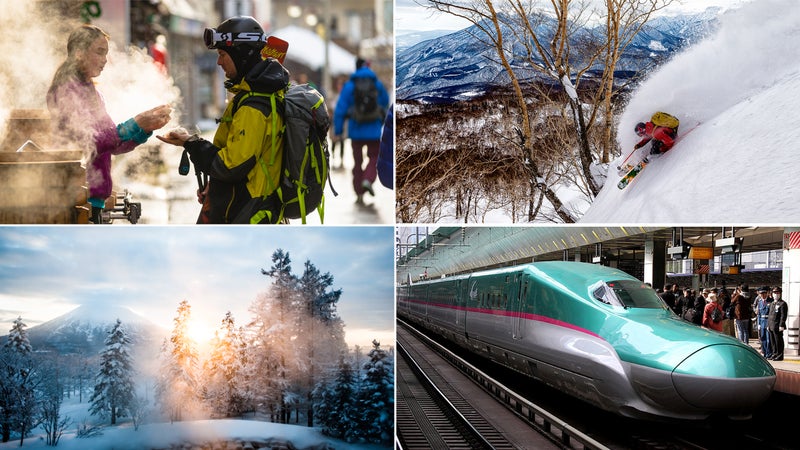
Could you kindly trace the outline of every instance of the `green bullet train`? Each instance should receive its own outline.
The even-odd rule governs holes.
[[[601,408],[623,416],[646,419],[704,419],[714,416],[726,416],[736,419],[748,418],[771,394],[776,378],[775,370],[756,350],[729,336],[688,323],[675,315],[650,287],[623,271],[594,264],[558,261],[534,263],[400,285],[397,289],[397,315],[505,366]]]

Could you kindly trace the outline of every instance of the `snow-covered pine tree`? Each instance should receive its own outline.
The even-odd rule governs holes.
[[[18,354],[22,356],[29,356],[32,352],[32,348],[25,329],[28,326],[23,322],[21,317],[18,317],[13,323],[6,340],[5,347],[10,349]]]
[[[393,358],[388,352],[380,348],[380,344],[377,340],[373,340],[373,348],[368,355],[369,361],[364,365],[365,372],[361,388],[358,394],[358,428],[361,438],[372,443],[390,443],[394,433],[394,391]]]
[[[191,306],[187,300],[183,300],[178,306],[177,315],[174,321],[174,327],[169,339],[164,342],[161,351],[161,368],[156,386],[156,397],[164,412],[168,414],[171,422],[182,420],[183,412],[187,410],[194,411],[198,405],[199,395],[197,382],[198,374],[198,354],[195,343],[188,335],[188,325],[191,315]]]
[[[35,405],[34,378],[35,372],[33,367],[32,348],[25,329],[27,326],[19,316],[14,322],[4,345],[0,352],[0,431],[2,435],[2,443],[10,440],[12,431],[20,431],[23,439],[25,433],[31,426],[36,410]]]
[[[239,384],[241,380],[243,349],[241,331],[236,328],[232,314],[228,311],[222,321],[220,327],[212,341],[212,348],[210,356],[204,365],[204,392],[206,403],[210,408],[213,414],[220,417],[236,417],[246,410]]]
[[[315,412],[317,423],[321,428],[323,433],[330,436],[352,442],[355,437],[355,427],[357,426],[356,401],[354,394],[356,390],[354,374],[350,365],[342,354],[337,370],[335,379],[320,382],[316,390],[316,395],[319,399]]]
[[[269,270],[261,269],[262,274],[268,276],[273,280],[266,295],[259,297],[251,308],[256,317],[251,324],[255,331],[254,342],[258,347],[255,362],[267,371],[268,377],[261,377],[262,390],[266,395],[263,399],[262,405],[266,406],[274,421],[281,423],[289,423],[291,412],[286,400],[297,396],[290,390],[297,375],[302,369],[300,365],[301,361],[297,353],[300,349],[294,342],[297,338],[295,325],[297,321],[298,307],[301,303],[298,293],[297,278],[292,272],[290,254],[278,248],[272,255],[272,265]]]
[[[336,367],[336,358],[347,350],[344,334],[343,323],[337,314],[336,307],[342,293],[341,289],[331,289],[335,278],[328,272],[322,274],[312,262],[307,260],[304,265],[304,272],[297,281],[302,303],[298,316],[297,331],[297,343],[300,348],[298,353],[307,359],[306,366],[307,382],[299,384],[300,389],[305,391],[307,423],[308,427],[314,427],[314,403],[320,399],[313,399],[313,388],[317,382],[317,378],[327,369]]]
[[[96,382],[93,394],[90,399],[91,407],[89,413],[103,417],[110,417],[110,425],[115,425],[118,417],[126,417],[134,397],[135,386],[133,380],[134,371],[129,350],[131,341],[123,327],[121,322],[118,318],[105,341],[101,356],[100,368],[96,376]]]

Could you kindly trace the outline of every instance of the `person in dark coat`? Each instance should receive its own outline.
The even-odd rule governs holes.
[[[749,286],[745,283],[736,288],[731,300],[731,307],[733,311],[734,321],[737,337],[741,341],[746,344],[749,342],[750,330],[750,321],[752,317],[752,302],[750,295]]]
[[[378,177],[382,185],[389,189],[393,189],[394,179],[394,123],[393,104],[391,104],[385,119],[381,137],[379,154],[377,164]]]
[[[770,359],[776,361],[782,361],[784,358],[784,344],[783,333],[786,328],[786,321],[788,314],[788,306],[782,298],[782,289],[779,287],[775,287],[772,293],[773,300],[769,305],[768,313],[767,328],[770,334],[770,338],[772,346],[772,356]]]

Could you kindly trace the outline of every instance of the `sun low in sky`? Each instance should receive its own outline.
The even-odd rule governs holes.
[[[113,305],[126,307],[166,330],[171,330],[179,303],[186,299],[192,306],[191,334],[197,341],[206,341],[213,337],[227,311],[231,311],[238,325],[246,325],[252,316],[248,309],[259,294],[267,292],[272,279],[262,274],[260,269],[270,269],[272,253],[279,248],[288,252],[292,262],[292,273],[301,276],[307,259],[322,273],[330,272],[334,279],[333,288],[343,290],[336,310],[344,322],[348,345],[369,348],[374,338],[386,345],[394,345],[394,310],[393,291],[394,231],[392,227],[253,227],[142,226],[122,227],[96,227],[0,226],[0,336],[7,333],[14,319],[21,317],[30,328],[66,313],[83,304],[98,310]]]

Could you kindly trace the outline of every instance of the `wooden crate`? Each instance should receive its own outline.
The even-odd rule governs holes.
[[[13,224],[76,223],[78,219],[76,207],[85,183],[85,170],[81,162],[81,152],[44,151],[46,152],[0,152],[0,223]]]

